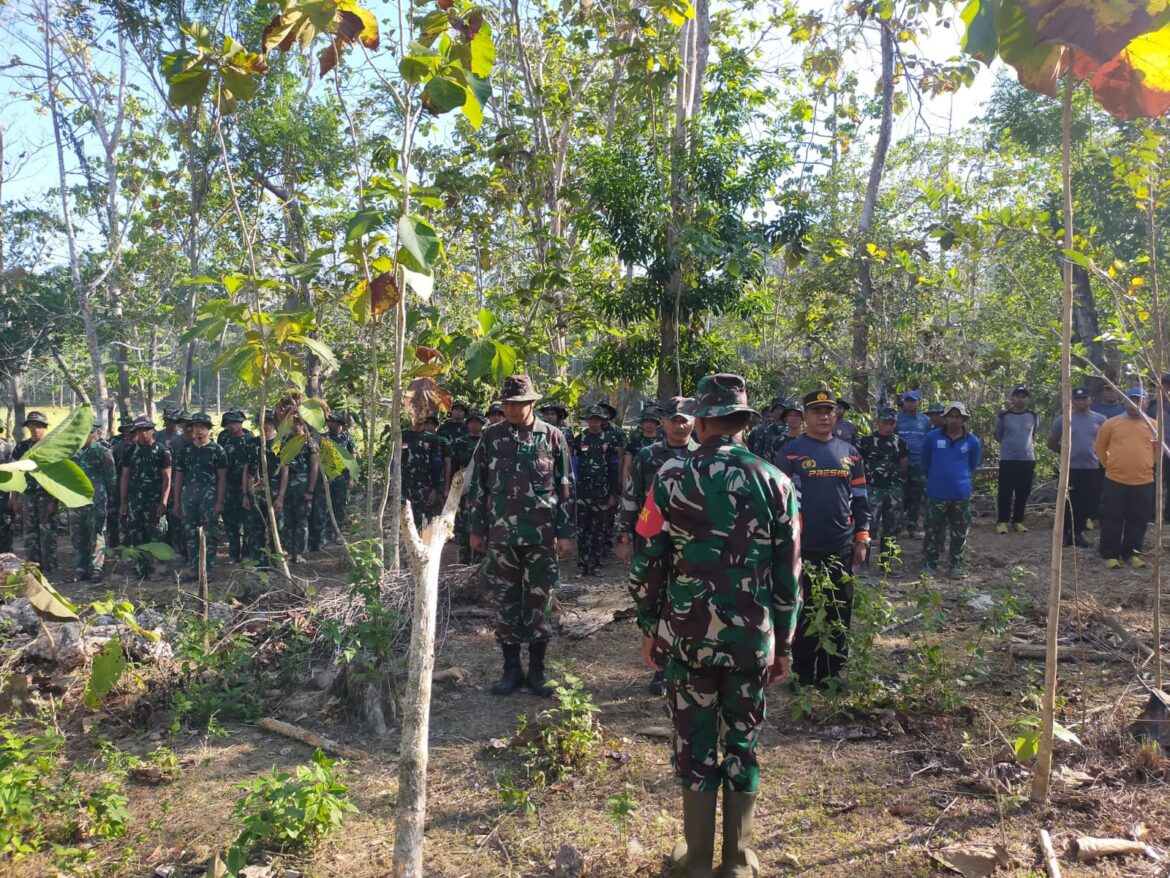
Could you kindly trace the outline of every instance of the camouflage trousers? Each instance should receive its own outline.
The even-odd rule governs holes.
[[[874,545],[884,557],[889,549],[889,544],[895,542],[902,528],[904,512],[904,490],[901,482],[887,487],[869,487],[868,493],[871,515],[871,535]]]
[[[102,555],[104,531],[106,521],[105,504],[100,509],[92,505],[77,510],[76,523],[72,531],[72,544],[74,552],[75,571],[82,575],[100,575],[102,568]]]
[[[229,555],[232,560],[241,561],[243,556],[242,539],[246,512],[243,508],[243,494],[237,478],[233,487],[233,479],[229,478],[226,485],[222,518],[222,525],[227,544]]]
[[[458,548],[458,559],[460,564],[467,565],[479,564],[485,556],[482,552],[473,551],[470,546],[470,515],[465,502],[455,517],[454,526],[454,540]]]
[[[957,500],[941,500],[927,497],[924,532],[924,562],[928,568],[936,568],[949,535],[949,563],[952,571],[962,570],[971,520],[971,499]]]
[[[908,532],[918,532],[920,518],[925,497],[925,489],[926,479],[924,471],[920,465],[911,464],[906,475],[904,504],[905,516],[904,524]]]
[[[181,501],[183,515],[184,535],[186,539],[187,565],[190,571],[197,571],[199,564],[199,528],[204,530],[206,552],[206,567],[209,572],[214,566],[219,538],[219,525],[215,512],[216,487],[212,485],[205,487],[197,487],[193,485],[184,485]]]
[[[13,526],[10,495],[6,492],[0,492],[0,552],[11,552],[13,547]]]
[[[270,555],[274,550],[268,524],[267,506],[262,489],[253,492],[250,498],[250,509],[245,510],[243,545],[244,557],[263,567],[267,566]],[[281,515],[277,514],[276,518],[279,527],[281,522]]]
[[[129,503],[127,516],[121,523],[124,530],[124,544],[131,547],[159,541],[159,533],[157,508],[158,499],[148,499],[140,502]],[[151,570],[151,557],[142,552],[135,561],[135,568],[139,576],[147,576]]]
[[[120,547],[123,543],[122,536],[123,524],[120,514],[120,501],[111,497],[107,503],[105,525],[106,546],[111,549]]]
[[[165,517],[167,525],[167,541],[179,556],[186,560],[186,540],[182,521],[179,517],[168,511]]]
[[[421,531],[425,522],[434,516],[435,512],[428,499],[430,492],[429,488],[420,488],[412,485],[408,486],[404,480],[402,491],[403,497],[411,503],[412,514],[416,527]]]
[[[303,483],[294,485],[291,481],[286,489],[283,505],[283,516],[281,538],[284,550],[289,556],[302,555],[307,551],[308,541],[310,505],[307,485]]]
[[[736,792],[756,793],[759,782],[759,770],[756,752],[760,731],[766,716],[765,691],[768,674],[767,668],[691,667],[670,657],[665,666],[667,684],[666,703],[674,734],[672,764],[684,787],[695,791],[714,792],[725,782]]]
[[[579,498],[576,504],[578,528],[578,543],[579,565],[585,570],[593,570],[601,566],[606,559],[605,547],[609,544],[607,540],[611,532],[608,528],[612,525],[612,511],[608,505],[608,498]]]
[[[545,545],[488,547],[481,581],[485,590],[494,596],[497,603],[496,639],[502,644],[512,644],[547,641],[551,638],[550,619],[552,591],[559,586],[559,569],[554,544]]]
[[[38,564],[43,572],[50,572],[56,569],[57,555],[57,519],[58,501],[46,493],[34,492],[23,495],[24,539],[25,559]]]

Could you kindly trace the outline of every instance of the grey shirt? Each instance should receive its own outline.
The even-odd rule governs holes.
[[[1038,417],[1035,412],[1028,410],[1021,412],[1006,410],[996,416],[994,427],[994,436],[1001,444],[1000,459],[1014,461],[1035,461],[1034,441],[1038,425]]]
[[[1091,410],[1082,414],[1074,410],[1071,417],[1070,469],[1098,469],[1100,465],[1095,449],[1095,444],[1098,432],[1107,419],[1105,415]],[[1053,419],[1050,431],[1050,437],[1060,438],[1062,431],[1062,417],[1058,415]]]

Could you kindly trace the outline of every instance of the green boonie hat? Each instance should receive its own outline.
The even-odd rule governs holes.
[[[602,412],[604,420],[612,420],[617,417],[617,410],[607,402],[601,401],[595,404]]]
[[[881,421],[890,420],[896,420],[896,411],[892,408],[887,407],[879,410],[877,414],[877,420]]]
[[[503,410],[502,403],[498,402],[492,402],[487,411],[487,415],[498,414],[503,415]]]
[[[486,424],[486,417],[481,410],[473,408],[469,409],[465,420],[469,421],[477,421],[482,424]]]
[[[592,405],[585,411],[585,419],[596,418],[605,420],[605,415],[600,406],[596,405]]]
[[[28,413],[23,423],[23,427],[31,423],[38,423],[47,427],[49,423],[48,419],[43,412],[35,410]]]
[[[643,407],[640,417],[640,421],[644,421],[648,420],[661,423],[662,419],[658,406],[653,404]]]
[[[526,375],[514,375],[506,377],[503,383],[502,394],[503,401],[520,402],[528,402],[540,399],[540,394],[536,392],[534,385],[530,377]]]
[[[212,425],[212,418],[205,412],[197,412],[190,416],[189,420],[193,425],[200,424],[210,428]]]
[[[132,428],[136,419],[132,416],[124,415],[119,417],[119,429]]]
[[[944,408],[942,404],[938,402],[935,402],[930,404],[927,410],[927,414],[944,414]]]
[[[466,414],[469,410],[468,404],[463,401],[457,400],[452,403],[450,407],[449,412],[454,410],[456,408],[461,408]]]
[[[187,423],[191,421],[191,414],[186,410],[181,409],[176,411],[174,419],[178,422],[183,423]]]
[[[804,411],[803,404],[798,400],[788,400],[783,403],[781,414],[783,418],[788,412],[793,411],[800,413],[803,417]]]
[[[568,408],[561,402],[554,400],[550,400],[540,405],[540,411],[555,411],[563,417],[567,417],[568,413]]]
[[[945,414],[949,414],[952,410],[957,412],[964,417],[969,417],[969,413],[965,404],[959,401],[950,401],[945,408]]]
[[[171,407],[167,407],[163,409],[162,416],[164,420],[177,420],[178,409]]]
[[[326,415],[325,420],[328,422],[339,423],[344,424],[345,421],[343,413],[338,410],[331,410]]]
[[[145,416],[141,416],[133,419],[132,427],[135,432],[145,429],[155,430],[156,426],[153,421]]]
[[[830,390],[822,388],[805,395],[803,399],[803,406],[805,410],[810,408],[823,406],[834,407],[839,403],[834,393]]]
[[[772,410],[779,406],[784,406],[788,404],[789,400],[785,397],[779,396],[775,396],[770,401],[768,405],[768,410]]]
[[[697,385],[695,397],[696,407],[695,416],[705,418],[720,417],[741,412],[758,413],[748,404],[745,378],[738,375],[727,373],[719,373],[701,378]]]
[[[669,399],[662,407],[662,414],[664,418],[669,419],[676,417],[684,417],[689,420],[694,418],[694,413],[696,409],[696,404],[694,399],[689,397],[675,396]]]
[[[221,418],[221,426],[226,426],[227,423],[232,422],[243,423],[246,419],[244,412],[240,410],[231,410],[224,413]]]
[[[264,411],[263,417],[265,422],[275,421],[275,413],[273,409],[267,408]]]

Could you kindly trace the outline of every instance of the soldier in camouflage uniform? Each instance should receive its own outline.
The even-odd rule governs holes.
[[[132,422],[134,440],[127,443],[118,467],[119,479],[119,517],[124,521],[126,542],[131,547],[159,541],[158,522],[164,514],[171,496],[173,467],[171,454],[167,448],[155,441],[155,425],[144,417]],[[151,571],[151,557],[145,553],[139,553],[134,565],[139,576],[148,576]]]
[[[177,462],[181,454],[191,443],[192,426],[191,421],[191,413],[186,410],[178,410],[175,414],[176,435],[170,439],[167,447],[172,457],[172,461]],[[179,498],[175,497],[167,513],[167,540],[180,558],[187,560],[187,545],[183,521],[176,512]]]
[[[655,475],[660,474],[666,462],[686,460],[699,446],[692,436],[694,421],[694,399],[673,396],[664,407],[663,414],[666,419],[664,440],[641,449],[634,459],[623,486],[616,552],[619,561],[628,566],[635,551],[640,553],[645,541],[636,532],[635,528],[639,514]],[[666,688],[665,670],[656,671],[650,685],[651,694],[664,695]]]
[[[486,419],[482,412],[476,409],[471,409],[466,418],[468,433],[454,441],[448,463],[446,492],[449,493],[454,472],[463,470],[471,463],[476,447],[479,443]],[[482,560],[482,553],[472,551],[470,545],[470,524],[469,520],[470,488],[465,491],[454,521],[454,539],[458,547],[459,563],[466,565],[477,564]]]
[[[571,549],[573,535],[573,489],[569,448],[561,431],[535,417],[532,404],[540,398],[527,375],[512,375],[503,382],[505,422],[486,428],[473,456],[475,473],[469,489],[471,550],[486,553],[483,581],[497,601],[496,636],[504,656],[503,677],[490,689],[494,695],[507,695],[526,685],[535,693],[548,698],[552,693],[545,683],[544,663],[550,633],[549,620],[552,592],[559,584],[558,560]],[[521,644],[529,643],[529,669],[526,677],[521,666]]]
[[[24,495],[13,494],[14,512],[23,512],[25,560],[38,564],[46,574],[56,569],[57,558],[57,521],[58,501],[44,489],[34,477],[27,477]],[[18,443],[13,451],[12,460],[19,460],[28,454],[36,443],[44,437],[48,429],[48,420],[42,412],[34,411],[28,413],[23,426],[28,429],[29,437]]]
[[[402,497],[411,503],[413,518],[417,528],[421,530],[425,521],[434,515],[440,501],[439,494],[443,484],[444,459],[442,441],[436,433],[425,428],[426,418],[419,418],[414,429],[402,431]]]
[[[738,443],[752,416],[741,376],[713,374],[699,381],[696,397],[700,447],[687,459],[667,462],[656,477],[635,529],[647,542],[632,563],[629,586],[637,608],[644,662],[655,670],[666,668],[667,708],[674,730],[673,768],[682,783],[684,836],[671,853],[676,875],[711,877],[718,790],[723,787],[723,833],[721,877],[752,878],[760,866],[750,847],[759,777],[756,749],[765,714],[765,687],[785,679],[800,599],[799,509],[793,485],[783,474]]]
[[[230,560],[237,563],[243,560],[242,533],[244,526],[245,511],[243,505],[243,475],[253,437],[251,432],[243,428],[246,414],[238,409],[224,413],[221,419],[222,430],[217,438],[217,444],[223,449],[227,464],[222,521],[227,541]]]
[[[203,528],[206,550],[206,567],[209,573],[214,566],[218,544],[220,515],[223,511],[226,488],[227,459],[223,447],[210,441],[211,417],[203,412],[197,412],[190,417],[192,429],[191,442],[181,452],[175,463],[175,512],[183,522],[186,541],[187,569],[183,576],[186,581],[194,581],[198,576],[199,554],[199,529]]]
[[[904,485],[909,466],[907,443],[895,433],[896,411],[890,407],[878,411],[876,431],[861,438],[857,444],[865,466],[869,502],[872,519],[872,537],[880,552],[879,564],[882,570],[890,570],[897,537],[903,525],[904,499]],[[868,569],[869,559],[863,566]]]
[[[620,484],[625,484],[634,457],[644,448],[664,440],[664,434],[662,424],[662,418],[656,403],[644,407],[640,418],[638,430],[632,432],[624,444],[620,473]]]
[[[135,418],[123,414],[119,419],[118,435],[110,439],[109,446],[114,462],[115,468],[119,480],[124,457],[136,444],[134,429]],[[122,526],[124,517],[120,511],[120,492],[116,491],[107,499],[106,530],[106,546],[111,549],[119,547],[122,543]]]
[[[501,402],[492,402],[489,406],[486,412],[487,423],[489,427],[504,421],[504,410]]]
[[[261,456],[261,439],[255,436],[251,442],[243,476],[243,504],[246,511],[244,539],[244,554],[259,567],[267,568],[270,557],[275,550],[269,526],[267,511],[267,498],[263,488]],[[275,413],[270,409],[265,411],[263,428],[264,432],[263,444],[273,511],[278,525],[280,525],[289,476],[288,468],[280,465],[279,457],[274,450],[276,439]]]
[[[620,449],[624,447],[627,440],[626,431],[619,425],[611,422],[618,417],[615,407],[603,401],[596,404],[603,413],[602,432],[609,436],[610,442]],[[614,560],[613,544],[616,527],[616,517],[617,509],[616,505],[607,510],[603,518],[605,524],[603,542],[603,560]],[[620,454],[616,466],[618,470],[618,483],[620,487]]]
[[[781,422],[780,431],[776,436],[773,446],[773,455],[771,460],[775,461],[776,455],[786,444],[804,435],[804,414],[803,405],[800,400],[785,400],[780,407],[779,417]]]
[[[317,482],[320,477],[319,455],[313,442],[306,441],[298,453],[287,465],[288,477],[283,506],[284,512],[282,534],[282,542],[291,562],[303,562],[307,550],[309,521],[312,511]],[[306,427],[298,415],[292,415],[294,422],[290,438],[306,434]]]
[[[569,414],[568,409],[563,403],[553,400],[544,403],[540,408],[539,415],[543,421],[559,428],[568,442],[572,443],[575,437],[571,428],[567,423]]]
[[[772,461],[777,445],[786,433],[782,420],[788,401],[781,397],[774,397],[766,410],[762,412],[763,419],[747,436],[746,447],[756,455],[768,461]]]
[[[467,435],[468,429],[468,424],[466,419],[468,415],[468,405],[461,401],[455,401],[451,406],[448,417],[436,430],[437,434],[450,446],[461,437]]]
[[[579,567],[583,575],[596,575],[605,559],[608,519],[616,508],[620,495],[620,486],[617,476],[617,458],[621,451],[620,446],[613,444],[608,433],[602,431],[603,413],[599,407],[593,405],[586,413],[587,429],[576,437],[573,448],[576,459],[578,545]]]
[[[931,429],[938,429],[945,425],[943,404],[939,402],[935,402],[930,404],[926,411],[926,415],[929,420],[931,425]]]
[[[100,580],[102,576],[101,551],[99,541],[103,539],[109,497],[117,493],[116,471],[111,451],[97,439],[102,427],[102,421],[94,421],[93,428],[82,449],[72,459],[86,475],[93,487],[93,495],[91,504],[77,509],[76,525],[72,532],[72,539],[77,577],[82,580]]]
[[[309,551],[317,551],[333,540],[340,538],[329,515],[325,491],[329,491],[328,501],[332,506],[334,516],[340,527],[345,528],[349,494],[353,486],[353,478],[346,469],[330,482],[323,470],[319,475],[315,495],[309,541]],[[330,443],[354,456],[356,452],[356,444],[345,428],[345,417],[341,412],[331,411],[326,416],[328,435],[322,438],[319,444]]]

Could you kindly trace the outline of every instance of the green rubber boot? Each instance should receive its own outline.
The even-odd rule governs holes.
[[[682,792],[684,838],[675,844],[670,856],[672,874],[678,878],[713,878],[712,862],[714,854],[717,793],[696,791],[684,788]]]
[[[719,874],[720,878],[758,878],[760,871],[758,858],[750,846],[752,839],[757,793],[736,792],[724,785],[723,812],[722,859]]]

